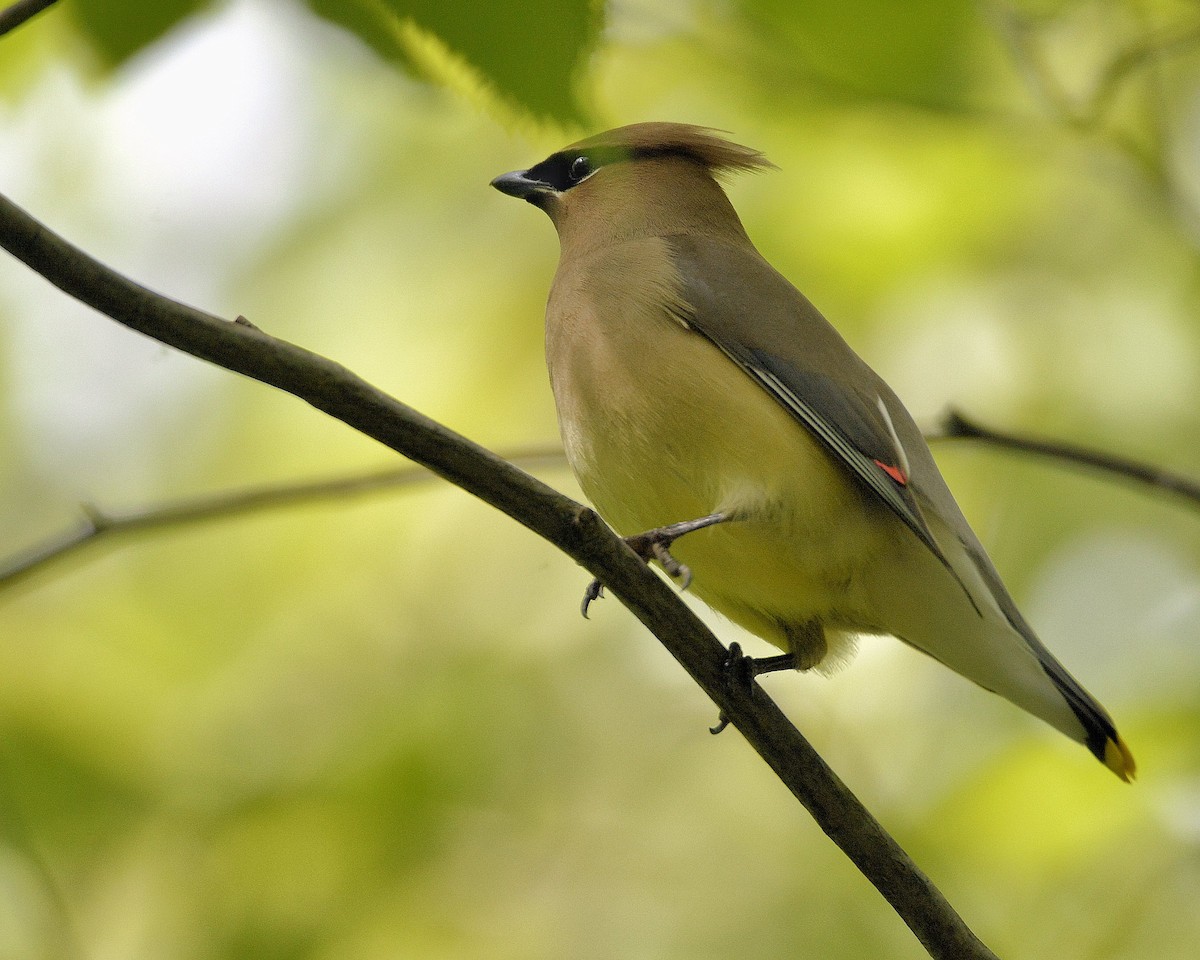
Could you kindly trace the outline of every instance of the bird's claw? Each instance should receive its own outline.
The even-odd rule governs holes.
[[[681,590],[687,591],[692,579],[692,573],[689,567],[676,559],[669,551],[669,542],[656,539],[649,543],[649,550],[667,574],[674,580],[678,581]]]
[[[733,641],[729,645],[726,656],[722,663],[722,668],[725,672],[727,684],[731,687],[738,686],[747,691],[754,677],[753,668],[753,659],[745,655],[738,641]]]
[[[587,620],[589,608],[593,601],[603,598],[604,594],[604,587],[599,579],[593,579],[589,584],[585,591],[581,604],[581,614]]]
[[[667,574],[680,585],[680,590],[687,590],[691,582],[692,576],[690,568],[676,559],[670,551],[670,547],[681,534],[670,528],[661,528],[626,538],[626,543],[645,561],[656,560]]]
[[[736,687],[748,693],[753,677],[752,669],[754,661],[743,653],[741,646],[737,641],[732,641],[729,646],[721,667],[725,674],[726,685],[732,690]],[[709,732],[714,735],[720,734],[730,723],[730,719],[722,709],[719,713],[716,725],[709,728]]]

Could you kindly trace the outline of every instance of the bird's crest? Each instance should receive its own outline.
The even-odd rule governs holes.
[[[750,171],[775,167],[761,152],[726,139],[713,129],[694,125],[666,122],[645,122],[612,129],[573,144],[563,150],[561,154],[613,154],[624,159],[669,155],[683,156],[701,163],[714,175],[730,172]]]

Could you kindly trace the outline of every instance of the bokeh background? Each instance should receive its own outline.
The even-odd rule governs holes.
[[[541,311],[558,252],[549,222],[486,185],[587,132],[648,118],[703,123],[766,151],[781,169],[730,183],[751,235],[929,424],[951,403],[987,423],[1085,443],[1200,475],[1200,10],[1183,0],[843,0],[442,1],[361,0],[65,0],[0,41],[0,190],[94,255],[155,289],[327,354],[408,403],[498,451],[557,442],[541,350]],[[578,617],[586,573],[515,524],[441,482],[113,540],[0,591],[0,959],[280,958],[918,958],[925,953],[734,731],[710,738],[713,709],[647,633],[612,599]],[[776,676],[765,682],[795,721],[1002,958],[1194,958],[1200,932],[1200,512],[1176,499],[978,446],[943,442],[936,450],[951,484],[1031,621],[1113,713],[1141,763],[1139,783],[1123,786],[1076,745],[891,640],[870,640],[836,677]],[[352,474],[397,463],[390,453],[289,397],[171,352],[76,305],[7,256],[0,258],[0,556],[12,556],[82,522],[81,504],[122,511],[230,489]],[[544,478],[574,493],[565,468],[547,467]],[[723,638],[747,640],[709,615]]]

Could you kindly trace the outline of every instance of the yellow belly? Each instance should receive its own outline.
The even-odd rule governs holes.
[[[656,315],[631,309],[618,318],[606,315],[604,325],[581,313],[552,317],[547,337],[551,376],[567,455],[584,492],[614,529],[627,536],[679,521],[725,511],[737,519],[681,537],[671,552],[693,570],[692,590],[716,610],[782,649],[789,649],[788,630],[816,620],[830,631],[872,631],[883,627],[870,621],[860,597],[863,572],[896,543],[897,524],[884,507],[873,502],[800,423],[703,336],[687,329],[664,310]]]

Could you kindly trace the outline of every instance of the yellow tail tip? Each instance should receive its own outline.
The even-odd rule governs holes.
[[[1136,777],[1136,763],[1131,752],[1122,739],[1117,735],[1114,739],[1108,740],[1105,745],[1103,761],[1108,768],[1125,782],[1131,782]]]

